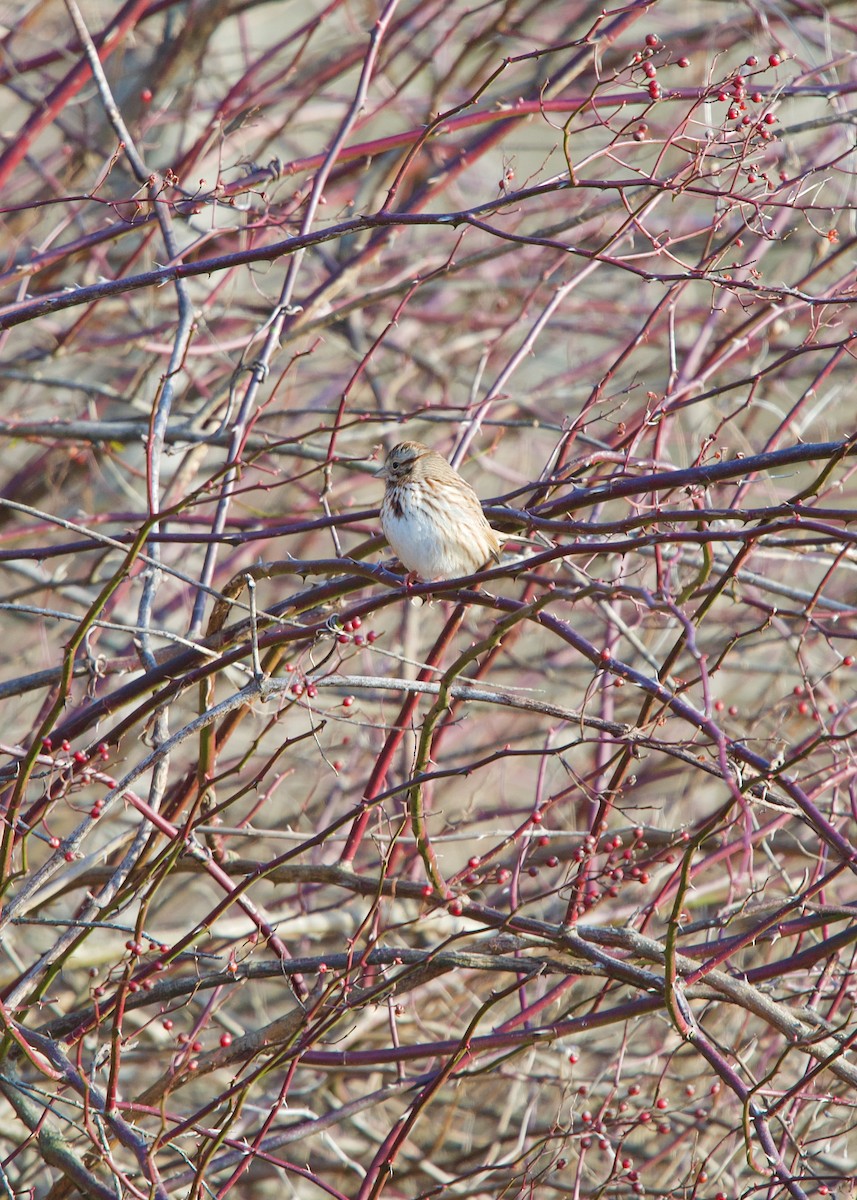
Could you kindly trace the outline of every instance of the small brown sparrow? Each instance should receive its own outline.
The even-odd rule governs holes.
[[[487,521],[475,491],[441,455],[419,442],[407,441],[396,445],[388,454],[378,475],[387,481],[381,511],[382,528],[389,544],[407,570],[427,581],[471,575],[492,562],[499,562],[500,538]]]

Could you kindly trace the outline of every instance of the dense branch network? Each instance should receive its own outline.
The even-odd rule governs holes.
[[[7,254],[0,268],[3,476],[0,491],[4,725],[0,785],[4,1187],[51,1197],[258,1195],[286,1186],[302,1197],[690,1195],[704,1200],[825,1196],[853,1176],[855,799],[854,427],[852,405],[854,23],[843,4],[723,15],[672,0],[601,7],[387,0],[362,29],[343,0],[268,15],[255,3],[127,0],[100,27],[72,0],[7,22],[0,82],[9,103],[0,160]],[[475,487],[504,546],[499,564],[457,581],[408,579],[380,538],[378,461],[405,436],[438,448]]]

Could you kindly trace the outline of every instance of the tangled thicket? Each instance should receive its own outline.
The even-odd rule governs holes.
[[[847,2],[567,4],[564,0],[403,0],[260,5],[250,0],[130,0],[120,5],[11,5],[2,60],[0,368],[3,765],[0,1182],[7,1197],[425,1197],[804,1197],[831,1193],[855,1178],[855,739],[854,103],[857,23]],[[379,453],[408,436],[447,454],[479,491],[492,524],[509,538],[501,565],[465,582],[407,584],[378,537]]]

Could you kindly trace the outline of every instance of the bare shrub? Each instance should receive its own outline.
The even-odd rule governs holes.
[[[2,424],[3,736],[2,1181],[6,1196],[303,1197],[817,1196],[854,1184],[855,946],[854,149],[855,17],[849,4],[628,4],[392,2],[75,4],[9,5],[2,63]],[[501,564],[466,580],[408,583],[379,538],[380,458],[406,436],[442,451],[475,486],[506,546]]]

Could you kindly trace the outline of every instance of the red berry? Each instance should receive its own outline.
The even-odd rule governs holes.
[[[842,662],[844,666],[849,667],[853,666],[854,660],[852,655],[848,655],[843,658]]]
[[[681,68],[687,68],[690,64],[690,59],[686,56],[681,56],[677,61],[677,66]]]
[[[644,67],[644,72],[646,76],[650,79],[655,79],[657,72],[656,68],[651,62],[647,62]]]
[[[87,755],[85,751],[79,750],[74,753],[73,758],[76,763],[81,764],[85,763],[87,760]]]
[[[148,104],[152,101],[153,95],[152,91],[148,88],[143,88],[140,93],[140,99],[144,104]]]
[[[660,44],[660,40],[657,35],[653,33],[646,34],[645,42],[648,47],[652,48],[656,47]]]
[[[776,122],[776,116],[772,113],[766,113],[763,119],[766,124],[770,125]]]
[[[758,65],[758,57],[754,55],[749,55],[746,60],[746,65],[749,67],[754,67]]]
[[[762,93],[758,92],[754,92],[751,96],[751,100],[755,103],[761,103],[763,99]]]
[[[781,64],[782,60],[779,54],[773,53],[768,57],[768,62],[771,67],[777,67]]]
[[[349,695],[349,696],[344,697],[342,703],[343,707],[348,708],[352,706],[354,702],[354,697]]]

